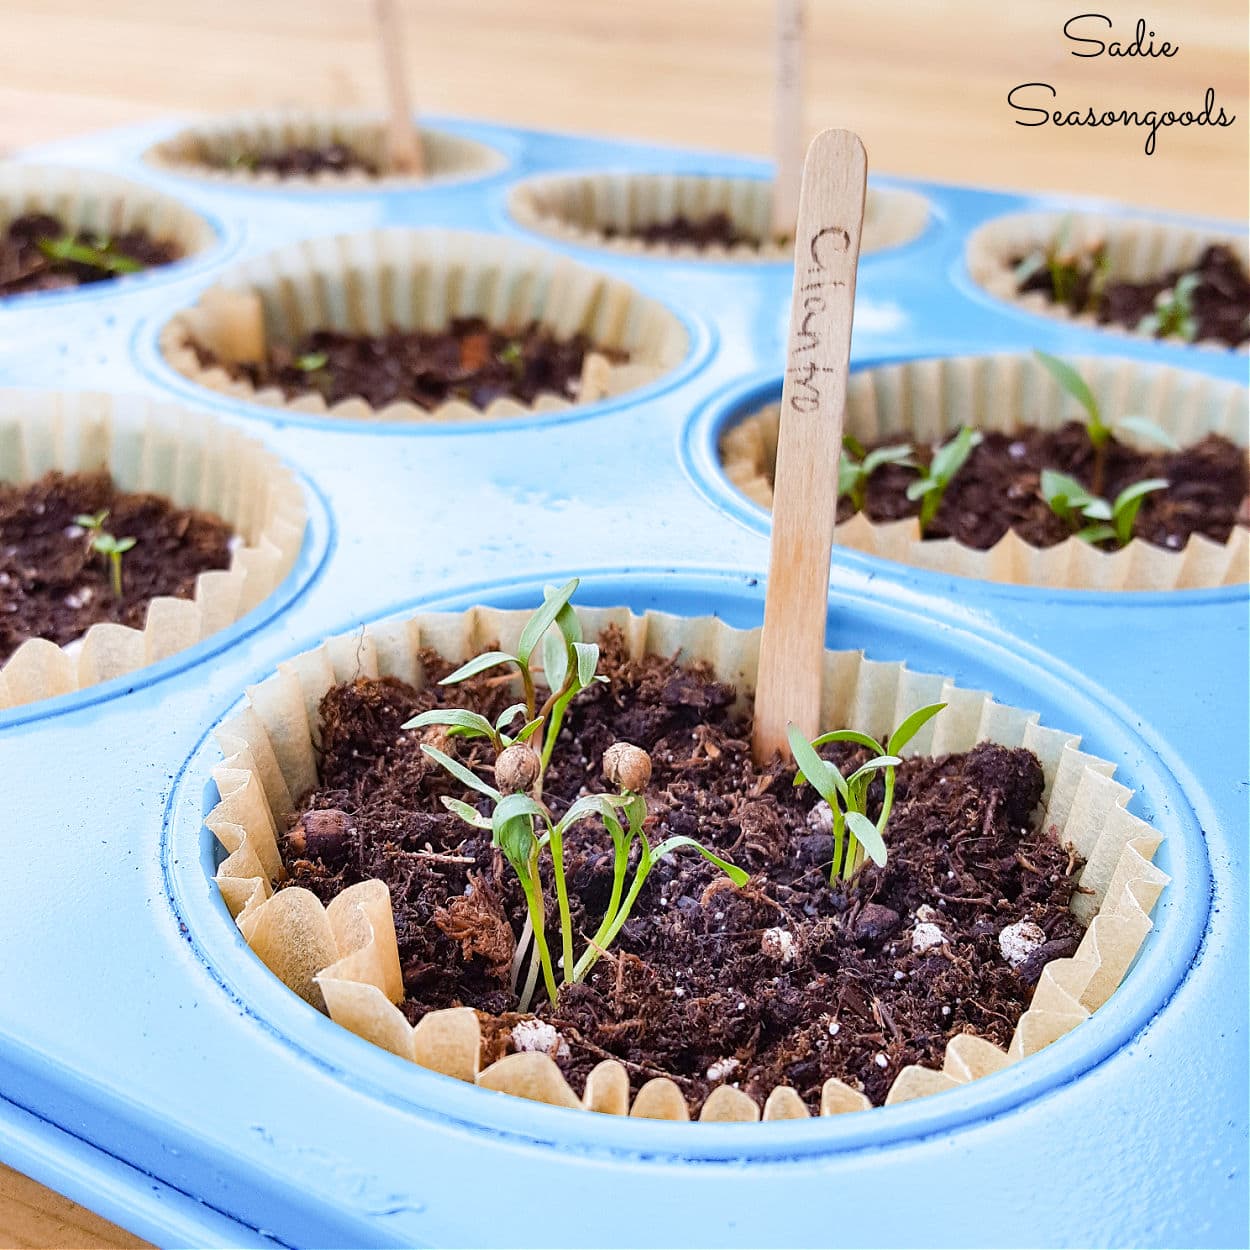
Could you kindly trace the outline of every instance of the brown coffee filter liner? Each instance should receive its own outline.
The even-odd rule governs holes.
[[[14,163],[0,168],[0,231],[11,221],[26,214],[47,213],[57,217],[72,231],[92,230],[109,237],[142,228],[153,239],[174,244],[182,258],[204,251],[216,241],[214,230],[202,216],[172,197],[114,175],[95,170]]]
[[[972,233],[966,247],[966,261],[971,279],[992,295],[1031,312],[1112,333],[1139,338],[1154,338],[1123,326],[1099,324],[1092,314],[1075,314],[1038,291],[1020,293],[1014,272],[1017,261],[1035,251],[1046,249],[1066,229],[1068,251],[1079,256],[1105,244],[1110,280],[1141,282],[1196,263],[1206,246],[1224,244],[1238,256],[1244,268],[1250,263],[1250,249],[1246,235],[1226,236],[1213,231],[1165,223],[1087,213],[1034,212],[1008,215],[988,221]],[[1192,345],[1229,352],[1228,344],[1214,339]],[[1250,345],[1244,344],[1237,350],[1250,352]]]
[[[296,190],[334,190],[396,187],[455,181],[482,176],[503,167],[504,155],[482,143],[444,131],[422,127],[420,131],[426,174],[421,177],[389,172],[386,142],[386,120],[373,114],[336,111],[283,111],[235,114],[191,125],[148,149],[144,159],[153,166],[180,175],[233,184]],[[224,164],[241,154],[273,153],[297,147],[318,147],[342,143],[382,172],[374,177],[358,169],[283,176],[271,171]]]
[[[45,639],[28,639],[0,669],[0,710],[67,693],[126,674],[171,655],[232,624],[273,591],[293,567],[302,543],[307,518],[303,494],[292,473],[260,444],[204,416],[138,396],[118,397],[92,393],[0,391],[0,482],[29,482],[53,470],[69,473],[107,470],[121,490],[160,494],[179,506],[199,509],[222,519],[241,539],[228,568],[199,574],[193,600],[164,596],[151,600],[143,630],[112,623],[96,623],[79,643],[63,648]]]
[[[628,352],[629,361],[616,365],[594,350],[586,355],[578,403],[586,403],[645,385],[680,364],[690,344],[681,322],[662,305],[623,282],[548,251],[500,237],[458,231],[391,229],[309,240],[248,261],[203,294],[195,306],[175,315],[160,333],[161,349],[172,367],[203,386],[253,402],[295,411],[340,417],[444,422],[567,410],[573,406],[567,398],[547,393],[531,405],[500,397],[482,411],[458,399],[429,412],[405,400],[376,411],[360,396],[328,406],[318,393],[287,400],[278,388],[255,389],[248,381],[231,378],[223,367],[201,365],[194,344],[211,349],[220,360],[237,363],[263,360],[268,340],[292,342],[316,328],[377,335],[391,329],[437,331],[459,317],[480,317],[500,329],[517,329],[536,320],[562,340],[584,332],[596,347]]]
[[[793,256],[793,241],[778,242],[771,237],[772,183],[766,179],[659,174],[599,173],[551,175],[531,178],[512,187],[508,206],[513,219],[529,230],[582,246],[600,247],[626,253],[714,261],[790,261]],[[867,192],[862,250],[868,252],[901,245],[920,235],[928,221],[928,200],[913,191],[873,188]],[[638,230],[683,216],[697,222],[719,212],[727,215],[740,232],[754,240],[727,248],[718,244],[704,248],[649,242],[635,236]]]
[[[664,1119],[691,1118],[678,1085],[664,1077],[648,1081],[631,1103],[625,1068],[609,1059],[592,1070],[580,1100],[547,1054],[513,1053],[482,1070],[478,1018],[469,1007],[435,1011],[411,1028],[397,1007],[403,988],[387,886],[373,879],[348,888],[327,906],[299,886],[273,891],[284,875],[276,837],[294,811],[294,801],[316,783],[320,698],[336,684],[362,677],[394,676],[420,688],[425,682],[418,649],[431,648],[450,660],[461,661],[493,645],[514,646],[529,613],[476,608],[461,614],[431,614],[364,627],[279,666],[279,672],[248,692],[248,707],[220,728],[217,738],[226,758],[213,772],[221,798],[204,821],[229,854],[216,873],[222,895],[252,951],[291,989],[354,1033],[419,1065],[488,1088],[557,1105]],[[1131,792],[1111,779],[1114,765],[1080,752],[1078,736],[1040,726],[1038,714],[996,704],[986,693],[958,689],[948,678],[909,671],[904,664],[868,661],[858,652],[826,652],[821,723],[884,735],[910,711],[939,699],[949,707],[920,733],[910,749],[922,753],[963,752],[984,739],[1033,750],[1044,766],[1045,825],[1086,860],[1072,909],[1089,927],[1074,957],[1048,963],[1007,1052],[969,1034],[951,1039],[940,1072],[912,1065],[900,1072],[886,1101],[893,1103],[953,1087],[1022,1059],[1079,1025],[1115,991],[1151,926],[1149,914],[1168,878],[1150,862],[1162,836],[1125,809]],[[693,620],[655,613],[639,617],[622,608],[578,611],[587,636],[618,625],[635,657],[650,653],[709,661],[719,678],[749,692],[756,678],[760,631],[739,631],[712,617]],[[762,1109],[733,1085],[720,1085],[703,1103],[701,1120],[757,1120]],[[869,1101],[848,1085],[832,1079],[824,1086],[821,1115],[864,1109]],[[794,1090],[782,1087],[764,1101],[763,1119],[800,1118],[809,1114]]]
[[[945,573],[1013,584],[1100,590],[1169,590],[1241,583],[1250,579],[1250,532],[1238,525],[1224,545],[1197,534],[1178,552],[1136,540],[1110,554],[1075,538],[1048,548],[1034,548],[1010,530],[993,548],[981,552],[948,539],[922,541],[916,518],[876,524],[859,512],[837,527],[838,544],[870,555]],[[965,424],[981,429],[1008,431],[1028,423],[1049,430],[1071,419],[1084,420],[1084,411],[1029,354],[920,359],[852,373],[849,381],[844,429],[860,440],[939,441]],[[1142,365],[1114,358],[1100,357],[1072,360],[1089,385],[1109,422],[1132,415],[1148,417],[1185,446],[1213,432],[1244,448],[1247,444],[1247,408],[1250,392],[1237,384],[1174,368]],[[724,430],[718,450],[726,477],[754,502],[771,511],[779,418],[779,407],[773,404]],[[1126,431],[1116,436],[1133,445],[1138,438]]]

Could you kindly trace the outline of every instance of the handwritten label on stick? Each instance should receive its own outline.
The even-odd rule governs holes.
[[[768,587],[756,692],[753,750],[758,761],[787,750],[786,729],[791,721],[810,737],[818,733],[830,562],[837,508],[837,488],[856,277],[866,185],[866,156],[857,135],[831,129],[818,135],[809,149],[804,168],[797,223],[794,283],[779,429]]]

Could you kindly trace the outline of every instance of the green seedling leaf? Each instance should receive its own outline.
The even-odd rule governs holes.
[[[704,858],[725,873],[737,887],[743,887],[750,878],[745,871],[712,852],[690,837],[684,836],[675,836],[664,841],[650,850],[651,861],[658,861],[666,855],[683,847],[688,847],[696,851]]]
[[[103,241],[103,246],[93,246],[84,241],[77,240],[70,235],[57,239],[37,239],[36,245],[44,256],[52,260],[80,264],[106,272],[115,273],[131,273],[140,271],[145,267],[141,262],[124,254],[111,251],[107,240]]]
[[[315,352],[299,356],[295,362],[295,367],[299,370],[305,372],[314,372],[323,368],[327,365],[329,358],[324,352]]]
[[[876,449],[863,458],[863,472],[866,477],[870,477],[877,469],[887,464],[899,464],[914,467],[910,458],[912,449],[910,444],[903,444],[884,447]]]
[[[441,796],[440,800],[445,808],[473,827],[484,830],[492,830],[492,824],[491,819],[483,815],[467,803],[449,796]]]
[[[109,509],[103,509],[94,514],[79,514],[74,519],[74,523],[85,530],[96,530],[101,529],[109,514]]]
[[[427,744],[421,744],[421,751],[436,762],[464,785],[493,799],[498,803],[502,798],[500,792],[492,787],[463,765],[443,752]]]
[[[559,825],[565,829],[578,821],[593,815],[606,819],[610,817],[615,818],[616,811],[627,811],[633,799],[621,795],[601,794],[595,794],[581,797],[572,804],[561,819]]]
[[[906,746],[925,725],[947,706],[944,701],[919,708],[906,717],[890,736],[887,745],[887,751],[897,754]]]
[[[853,459],[847,451],[843,451],[840,458],[838,473],[838,497],[854,497],[863,472],[862,465]]]
[[[855,770],[850,776],[845,779],[848,789],[857,781],[883,769],[895,767],[903,762],[900,757],[886,755],[877,757],[866,762]]]
[[[548,598],[544,603],[531,617],[524,628],[518,643],[516,660],[524,665],[528,665],[531,654],[547,630],[565,608],[579,584],[579,579],[574,578]]]
[[[538,717],[526,723],[518,732],[513,739],[514,742],[522,743],[528,740],[543,723],[543,717]]]
[[[1140,438],[1160,445],[1170,450],[1179,450],[1179,445],[1171,435],[1157,424],[1147,418],[1139,416],[1129,416],[1119,420],[1114,427],[1118,430],[1127,430]]]
[[[1150,494],[1168,488],[1168,480],[1155,478],[1143,480],[1124,489],[1116,498],[1111,507],[1111,518],[1117,539],[1122,547],[1127,545],[1132,537],[1133,525],[1145,497]]]
[[[1013,276],[1017,286],[1023,286],[1047,266],[1047,256],[1043,250],[1036,250],[1023,258],[1016,266],[1013,272]]]
[[[1049,507],[1061,519],[1070,525],[1079,525],[1078,514],[1096,502],[1096,498],[1077,479],[1054,470],[1042,470],[1040,481],[1040,490]]]
[[[787,736],[794,760],[803,778],[833,807],[840,795],[844,802],[849,802],[848,788],[838,769],[822,759],[814,747],[793,724],[787,728]]]
[[[811,745],[816,748],[836,742],[852,742],[867,747],[878,755],[886,753],[883,747],[877,740],[866,734],[852,730],[838,730],[823,734],[812,741]]]
[[[1117,536],[1116,532],[1110,524],[1097,524],[1079,529],[1075,536],[1078,540],[1093,544],[1109,540],[1115,540]]]
[[[595,677],[600,657],[599,645],[593,643],[589,644],[576,641],[573,646],[577,662],[578,686],[583,689],[591,685]]]
[[[1065,392],[1080,403],[1085,410],[1092,424],[1101,426],[1102,422],[1098,403],[1087,383],[1075,369],[1064,361],[1041,350],[1034,350],[1034,356],[1047,370]]]
[[[496,719],[495,728],[501,731],[513,722],[516,716],[526,714],[527,706],[523,701],[511,705],[502,712]]]
[[[470,660],[440,681],[440,685],[456,684],[491,668],[507,663],[521,664],[519,657],[503,651],[491,651],[478,656]]]
[[[479,736],[495,740],[496,730],[486,718],[476,713],[461,709],[436,708],[420,714],[401,725],[405,729],[422,728],[428,726],[453,726],[465,731],[464,736]]]
[[[563,635],[557,632],[548,632],[542,640],[544,674],[549,689],[554,693],[562,689],[568,676],[568,649]]]
[[[971,452],[982,440],[982,434],[965,425],[955,436],[936,451],[930,466],[929,475],[945,486],[964,465]]]
[[[884,866],[887,859],[887,852],[884,840],[874,824],[864,815],[856,811],[851,811],[846,814],[847,827],[863,848],[867,855],[879,866]]]

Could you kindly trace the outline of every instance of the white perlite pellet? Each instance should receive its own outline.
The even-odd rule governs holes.
[[[511,1030],[513,1045],[518,1052],[537,1052],[547,1054],[567,1054],[567,1046],[557,1029],[549,1023],[535,1019],[519,1021]]]
[[[1032,953],[1046,941],[1046,933],[1035,923],[1026,919],[1005,927],[1000,931],[998,939],[1001,955],[1014,968],[1024,963]]]
[[[833,818],[831,807],[826,801],[821,800],[809,811],[806,822],[808,827],[812,832],[820,834],[828,834],[832,832]]]
[[[945,939],[941,930],[936,924],[926,922],[917,924],[913,929],[911,945],[913,953],[924,953],[942,945]]]
[[[779,926],[765,930],[761,938],[761,949],[766,956],[779,961],[784,965],[793,962],[798,954],[794,937],[788,929]]]
[[[729,1057],[721,1059],[713,1063],[706,1071],[706,1078],[710,1081],[722,1081],[734,1072],[740,1065],[736,1058]]]

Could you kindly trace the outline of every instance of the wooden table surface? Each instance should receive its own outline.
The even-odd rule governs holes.
[[[1244,0],[1154,6],[1155,48],[1169,40],[1176,54],[1152,58],[1072,55],[1098,48],[1064,37],[1064,23],[1088,7],[1058,0],[878,0],[857,4],[808,0],[807,128],[840,125],[861,133],[872,170],[1001,187],[1095,195],[1150,206],[1244,220],[1247,204],[1247,16]],[[770,146],[771,0],[407,0],[407,52],[419,109],[533,126],[762,154]],[[381,107],[370,0],[0,0],[0,36],[7,53],[0,85],[0,152],[168,113],[280,106]],[[136,1246],[135,1239],[12,1171],[0,1168],[0,1246]],[[1014,86],[1050,83],[1059,109],[1200,111],[1208,86],[1234,125],[1161,129],[1150,157],[1140,127],[1020,127],[1038,114],[1013,111],[1006,99]],[[1086,38],[1131,43],[1142,8],[1108,2],[1098,6],[1113,26],[1086,16],[1071,31]],[[1043,103],[1044,88],[1031,87],[1016,98],[1029,106]]]

